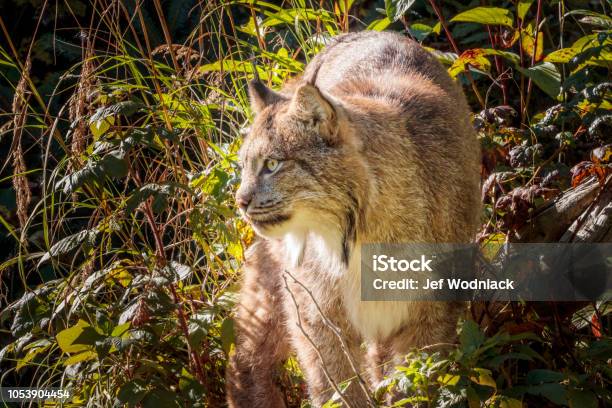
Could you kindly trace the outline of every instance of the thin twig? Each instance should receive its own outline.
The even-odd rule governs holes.
[[[348,407],[353,407],[351,405],[343,394],[339,387],[334,381],[331,376],[323,358],[322,354],[320,350],[314,342],[306,332],[302,324],[299,307],[295,298],[295,297],[289,287],[287,280],[284,275],[283,278],[285,284],[285,288],[289,294],[295,307],[296,311],[297,320],[296,325],[313,348],[315,352],[319,358],[321,368],[326,378],[332,387],[339,396],[343,403]]]
[[[207,390],[209,389],[203,369],[203,365],[198,354],[191,346],[189,342],[189,332],[186,319],[174,284],[171,284],[170,287],[174,302],[177,306],[177,315],[180,327],[185,337],[188,354],[190,355],[194,365],[196,376],[199,381]],[[146,202],[144,206],[144,212],[154,237],[156,244],[157,259],[160,266],[166,266],[167,264],[163,242],[161,238],[161,235],[156,225],[153,214],[150,202]]]
[[[356,375],[356,377],[361,388],[368,398],[368,402],[372,407],[376,407],[376,404],[371,395],[366,383],[360,374],[356,363],[352,356],[339,328],[325,316],[314,296],[310,290],[301,282],[294,277],[289,271],[285,270],[285,273],[291,277],[293,281],[303,288],[309,296],[314,304],[325,325],[334,333],[340,342],[342,350],[346,356],[353,371]]]
[[[448,28],[445,20],[440,9],[438,7],[435,0],[428,0],[440,22],[451,45],[454,51],[457,55],[459,57],[461,53],[457,45]],[[484,109],[486,105],[482,97],[479,92],[474,80],[470,72],[468,67],[466,67],[464,72],[466,76],[470,82],[473,90],[482,108]]]
[[[541,20],[542,0],[538,0],[537,5],[536,21],[535,25],[534,42],[533,50],[531,58],[531,62],[530,67],[533,67],[535,64],[537,55],[538,39],[539,27]],[[532,79],[529,77],[527,87],[527,94],[525,99],[524,112],[524,117],[526,117],[531,95],[532,87]]]

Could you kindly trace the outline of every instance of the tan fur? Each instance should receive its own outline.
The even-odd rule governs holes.
[[[227,379],[228,402],[231,407],[281,407],[285,405],[273,380],[274,372],[292,349],[298,356],[315,407],[324,403],[334,393],[322,367],[326,368],[336,383],[355,376],[339,341],[316,307],[341,330],[351,355],[363,371],[377,362],[398,362],[411,348],[452,341],[461,304],[439,302],[364,302],[360,300],[360,247],[361,243],[452,242],[471,242],[479,215],[479,147],[469,122],[468,106],[459,87],[453,83],[442,66],[419,45],[397,34],[369,32],[339,36],[307,66],[304,76],[277,94],[254,82],[249,88],[256,116],[250,133],[245,139],[240,154],[243,170],[237,202],[261,239],[249,252],[238,315],[236,353],[231,358]],[[368,406],[361,389],[354,380],[345,395],[354,407]],[[280,169],[270,175],[265,172],[268,158],[280,160]],[[383,376],[380,370],[370,369],[370,378],[375,381]],[[309,341],[313,341],[324,361],[319,356]],[[285,274],[287,270],[301,285]],[[296,325],[300,322],[308,337]]]

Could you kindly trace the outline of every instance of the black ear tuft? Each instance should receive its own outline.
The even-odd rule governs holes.
[[[269,88],[257,77],[248,83],[248,90],[250,101],[251,107],[255,114],[259,113],[267,106],[277,102],[282,99],[281,95],[277,93]]]

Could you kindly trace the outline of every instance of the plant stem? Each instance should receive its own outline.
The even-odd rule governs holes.
[[[530,67],[534,66],[536,61],[538,42],[538,37],[539,27],[541,19],[542,0],[538,0],[537,7],[536,19],[534,39],[534,45],[532,54]],[[524,108],[523,115],[526,119],[532,88],[532,81],[530,77],[527,86],[527,95],[525,99],[525,103]]]
[[[187,323],[174,283],[169,286],[173,297],[173,300],[177,307],[177,316],[181,330],[185,338],[188,353],[191,357],[195,370],[198,381],[208,390],[201,360],[198,354],[192,348],[189,342],[189,333]],[[144,207],[146,217],[153,234],[156,245],[157,259],[158,264],[163,267],[167,265],[167,260],[165,254],[164,247],[160,232],[156,226],[152,210],[150,201],[147,201]]]
[[[445,20],[443,16],[441,11],[434,0],[428,0],[433,9],[441,24],[450,43],[454,51],[458,56],[461,54],[457,45],[448,28]],[[466,68],[464,72],[465,72],[466,76],[470,82],[475,95],[483,109],[485,108],[485,104],[484,100],[480,94],[473,78],[468,68]]]

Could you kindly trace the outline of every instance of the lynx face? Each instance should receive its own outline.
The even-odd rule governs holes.
[[[342,169],[339,140],[337,136],[336,111],[314,86],[302,84],[291,98],[272,92],[260,83],[251,83],[249,87],[252,107],[256,113],[255,121],[239,152],[242,169],[242,182],[236,196],[236,201],[243,215],[259,235],[269,238],[279,238],[289,233],[305,230],[320,222],[327,216],[334,217],[334,173]]]

